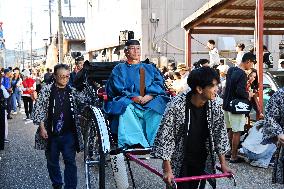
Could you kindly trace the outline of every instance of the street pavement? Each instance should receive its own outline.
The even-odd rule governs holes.
[[[0,189],[45,189],[52,188],[48,175],[44,153],[44,151],[39,151],[34,149],[34,134],[37,128],[30,122],[23,120],[24,115],[18,113],[17,115],[13,115],[14,119],[9,120],[9,133],[8,137],[10,142],[5,144],[5,150],[0,152]],[[269,189],[273,188],[277,189],[284,188],[284,186],[271,184],[271,174],[272,170],[271,168],[265,169],[253,167],[246,163],[230,165],[236,172],[237,187],[234,187],[232,181],[228,179],[218,179],[217,184],[217,188],[223,189],[227,188],[246,189]],[[163,183],[160,178],[140,167],[134,163],[131,163],[137,188],[142,189],[150,189],[155,188],[159,189],[165,188]],[[78,188],[83,189],[85,186],[83,158],[83,153],[77,155],[78,177]],[[106,189],[111,189],[115,188],[114,180],[112,175],[110,163],[105,166],[107,171],[106,178]],[[161,171],[161,160],[150,160],[147,162]],[[208,184],[206,188],[210,188]],[[130,188],[134,188],[131,185]],[[62,161],[61,164],[63,168]]]

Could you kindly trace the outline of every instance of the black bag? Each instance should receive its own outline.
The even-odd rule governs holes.
[[[230,108],[230,112],[233,114],[249,114],[252,108],[251,104],[248,99],[235,99],[231,101],[229,105]]]

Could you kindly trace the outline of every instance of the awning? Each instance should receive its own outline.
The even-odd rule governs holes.
[[[67,40],[85,40],[85,18],[83,17],[63,17],[63,26],[64,38]]]
[[[187,30],[190,30],[190,34],[223,34],[246,35],[253,35],[256,21],[255,18],[256,0],[210,0],[199,9],[187,18],[181,23],[181,27]],[[264,8],[264,35],[284,35],[284,0],[264,0],[263,4]]]

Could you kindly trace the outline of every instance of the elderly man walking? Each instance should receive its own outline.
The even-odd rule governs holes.
[[[80,125],[79,124],[80,102],[82,99],[75,89],[67,85],[70,76],[69,67],[64,64],[57,64],[54,68],[55,83],[50,84],[43,87],[35,104],[32,115],[32,119],[35,124],[39,126],[35,138],[36,149],[45,150],[46,154],[48,172],[54,189],[61,189],[63,185],[65,189],[75,189],[77,186],[77,169],[75,157],[76,153],[83,149],[83,145]],[[64,181],[63,183],[59,163],[59,157],[60,153],[62,154],[65,166],[64,175]]]

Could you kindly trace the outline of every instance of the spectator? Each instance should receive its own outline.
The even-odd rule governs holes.
[[[210,64],[209,62],[210,67],[212,67],[216,68],[220,63],[220,58],[219,53],[216,47],[215,46],[215,41],[213,40],[208,40],[207,45],[208,50],[209,48],[209,52],[210,62],[209,60]]]
[[[228,71],[229,67],[228,65],[225,65],[223,61],[221,61],[219,66],[216,68],[219,70],[220,78],[221,82],[225,80],[226,79],[226,75]]]
[[[272,54],[268,51],[268,49],[264,44],[263,47],[263,61],[265,68],[273,68],[273,58]]]
[[[215,171],[215,154],[217,154],[221,164],[221,168],[223,172],[232,172],[225,160],[225,154],[229,149],[229,143],[224,122],[224,118],[221,106],[215,101],[219,78],[218,74],[213,68],[207,67],[202,67],[191,72],[188,78],[188,84],[191,90],[187,93],[183,93],[177,96],[169,103],[163,116],[157,136],[155,140],[153,151],[153,155],[163,160],[164,181],[171,185],[171,182],[174,177],[180,177],[197,176],[205,174],[205,169],[207,174],[213,174]],[[178,183],[178,188],[183,189],[197,189],[200,181],[193,181],[185,183]],[[209,159],[211,161],[205,161]]]
[[[281,68],[284,69],[284,61],[281,61],[280,64]]]
[[[263,128],[263,139],[262,144],[269,144],[271,143],[278,144],[275,156],[276,157],[272,174],[272,182],[275,183],[283,184],[284,182],[284,169],[283,165],[284,155],[283,151],[284,143],[284,119],[283,115],[284,111],[284,88],[281,88],[271,96],[271,97],[266,105],[265,110],[265,120]]]
[[[245,53],[244,48],[245,50],[245,45],[242,43],[240,43],[236,45],[236,49],[237,55],[235,62],[236,60],[236,66],[239,66],[242,61],[242,58]]]
[[[178,67],[179,72],[181,76],[181,79],[183,84],[182,88],[180,92],[184,92],[184,91],[188,90],[189,87],[188,86],[187,81],[189,73],[189,68],[184,64],[180,64]]]
[[[124,52],[127,58],[127,61],[117,65],[113,70],[106,86],[106,90],[108,97],[108,101],[105,105],[105,111],[109,114],[118,116],[119,121],[118,132],[118,146],[123,147],[136,146],[149,147],[153,144],[163,112],[169,99],[166,93],[164,85],[164,79],[160,71],[156,68],[154,64],[141,62],[140,59],[141,54],[139,41],[135,40],[127,40]],[[142,77],[144,72],[144,79]]]
[[[23,87],[22,88],[23,94],[22,94],[24,105],[26,117],[26,120],[29,120],[32,112],[33,106],[33,101],[32,96],[34,92],[36,89],[36,84],[35,80],[31,78],[30,72],[28,70],[24,70],[22,73],[23,77],[23,81],[22,83]]]
[[[84,57],[82,56],[78,57],[75,59],[75,68],[74,70],[70,75],[69,85],[74,87],[74,80],[77,73],[81,70],[82,70],[84,63]]]
[[[181,78],[181,74],[179,72],[175,72],[174,75],[174,80],[171,85],[172,90],[177,94],[178,94],[184,91],[183,88],[183,82]]]
[[[226,84],[223,101],[223,105],[225,120],[226,125],[229,130],[229,137],[232,147],[231,152],[231,156],[230,163],[238,163],[242,161],[237,156],[240,139],[240,132],[244,131],[244,127],[246,120],[245,114],[239,114],[233,113],[232,107],[230,105],[231,101],[238,99],[242,99],[249,100],[255,94],[251,92],[247,92],[246,88],[247,84],[247,76],[244,70],[249,70],[255,62],[255,56],[251,53],[245,53],[242,59],[242,63],[237,67],[233,67],[229,68],[226,78]]]
[[[273,155],[276,150],[276,145],[272,143],[270,144],[264,144],[266,145],[261,144],[263,136],[263,128],[264,120],[261,120],[256,122],[250,130],[248,135],[242,144],[242,150],[247,157],[251,160],[250,165],[263,168],[268,168],[270,162]]]
[[[45,70],[47,71],[44,75],[44,83],[49,84],[52,82],[52,69],[48,68]]]
[[[12,93],[11,78],[10,79],[11,75],[11,70],[7,68],[8,69],[4,69],[4,75],[2,79],[2,84],[5,88],[9,94],[9,98],[7,100],[7,119],[12,119],[11,114],[10,116],[11,112],[12,104],[12,99],[11,95]]]
[[[0,83],[0,150],[4,150],[4,145],[7,134],[7,130],[6,126],[7,118],[5,115],[6,115],[6,99],[9,98],[9,94],[4,86]],[[0,74],[0,80],[1,82],[2,77]]]
[[[12,105],[13,113],[11,114],[17,114],[17,107],[21,108],[21,96],[22,90],[21,92],[22,84],[22,80],[20,76],[20,69],[18,68],[16,68],[12,71],[14,72],[14,76],[13,76],[11,84],[12,86]]]
[[[263,113],[262,109],[260,107],[257,94],[258,90],[258,79],[257,70],[253,68],[251,68],[250,71],[249,75],[248,75],[247,90],[249,92],[255,93],[253,97],[252,97],[250,101],[252,105],[252,106],[256,112],[259,117],[257,118],[263,119],[264,116]]]
[[[198,62],[198,64],[202,67],[209,67],[210,65],[209,60],[205,59],[200,59]]]
[[[83,151],[83,143],[79,118],[79,114],[81,110],[79,105],[82,100],[75,89],[67,85],[70,76],[69,67],[64,64],[57,64],[54,68],[55,83],[46,85],[42,88],[38,98],[36,101],[32,115],[33,123],[39,126],[35,136],[35,148],[39,150],[45,150],[49,175],[54,189],[61,189],[64,183],[64,188],[72,189],[77,187],[77,169],[75,157],[77,152]],[[64,175],[64,182],[63,182],[60,169],[59,159],[60,153],[62,154],[65,166]]]

